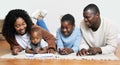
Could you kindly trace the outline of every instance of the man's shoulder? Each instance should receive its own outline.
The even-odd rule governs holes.
[[[84,30],[88,28],[86,25],[84,20],[81,20],[80,25],[80,29],[84,29]]]
[[[103,26],[107,29],[110,30],[119,31],[118,27],[119,29],[119,27],[117,23],[118,22],[113,21],[112,19],[106,18],[102,18],[103,25],[101,26]]]
[[[110,24],[115,23],[112,19],[106,17],[102,17],[101,20],[102,22],[103,20],[105,24],[106,23]]]
[[[116,27],[117,26],[117,22],[116,22],[113,20],[105,17],[100,19],[102,20],[102,21],[104,25],[108,26],[112,26]]]
[[[80,23],[80,25],[84,24],[84,20],[81,20]]]

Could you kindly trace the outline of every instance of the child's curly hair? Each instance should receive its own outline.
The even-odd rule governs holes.
[[[16,31],[14,27],[14,22],[15,24],[16,19],[20,17],[24,19],[24,20],[27,25],[26,32],[30,32],[30,30],[33,24],[31,19],[27,12],[25,10],[19,9],[14,9],[10,11],[8,11],[10,12],[6,15],[3,26],[2,33],[6,40],[9,41],[16,39],[15,38]]]

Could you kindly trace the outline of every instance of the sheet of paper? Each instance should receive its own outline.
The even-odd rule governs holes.
[[[26,57],[31,58],[55,58],[55,55],[51,53],[47,53],[49,54],[26,54],[25,53]]]

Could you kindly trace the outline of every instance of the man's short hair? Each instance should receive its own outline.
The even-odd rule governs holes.
[[[86,6],[83,11],[85,12],[85,11],[89,9],[94,11],[95,14],[98,13],[100,14],[99,7],[98,9],[97,5],[94,4],[90,4]]]

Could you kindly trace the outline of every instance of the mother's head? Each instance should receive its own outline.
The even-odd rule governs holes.
[[[23,35],[27,32],[30,32],[31,27],[33,23],[32,22],[31,18],[30,17],[26,11],[21,9],[16,9],[9,11],[9,12],[6,16],[4,22],[2,32],[4,37],[5,35],[5,38],[10,39],[10,38],[14,38],[15,34],[22,35]]]

